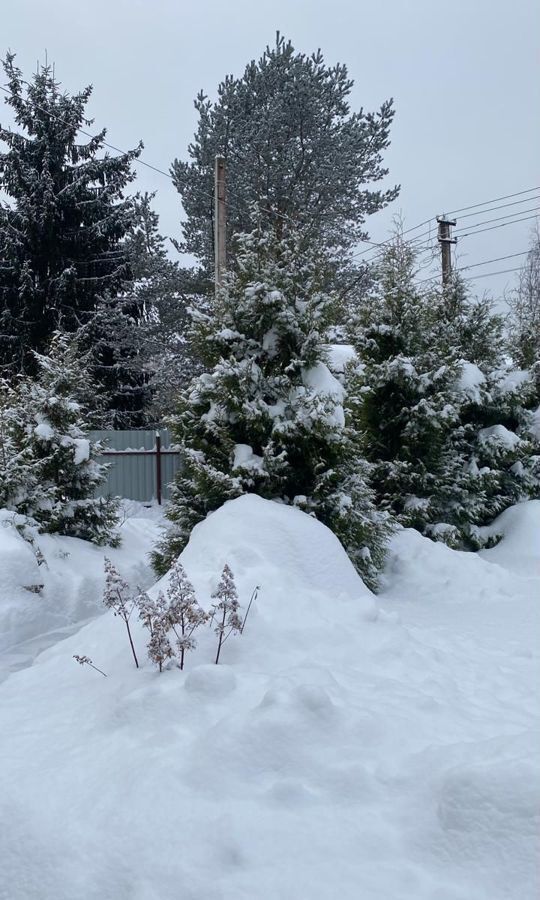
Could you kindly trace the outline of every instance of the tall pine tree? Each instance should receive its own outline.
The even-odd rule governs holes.
[[[227,76],[218,88],[218,98],[213,102],[202,91],[194,102],[199,118],[188,161],[175,160],[171,170],[188,219],[183,223],[184,241],[179,248],[197,258],[200,266],[200,289],[204,291],[213,274],[214,156],[224,155],[227,167],[229,261],[234,266],[234,235],[251,230],[251,204],[256,201],[264,214],[264,227],[271,227],[279,238],[292,218],[308,230],[311,249],[321,248],[327,264],[325,288],[334,289],[338,280],[349,280],[351,264],[345,265],[349,250],[365,235],[365,218],[388,204],[397,194],[397,189],[379,189],[375,186],[388,174],[381,157],[389,144],[389,133],[394,114],[391,100],[384,102],[377,112],[351,111],[350,100],[353,84],[344,65],[327,66],[320,50],[311,55],[300,53],[278,33],[274,46],[266,48],[260,59],[249,63],[241,77]]]

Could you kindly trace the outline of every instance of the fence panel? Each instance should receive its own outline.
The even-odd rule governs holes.
[[[171,444],[171,438],[168,429],[147,429],[145,430],[94,430],[89,433],[90,438],[95,441],[99,440],[104,446],[104,454],[97,457],[99,461],[109,464],[108,480],[96,491],[97,496],[117,495],[130,499],[145,502],[170,498],[169,486],[179,468],[179,454]]]

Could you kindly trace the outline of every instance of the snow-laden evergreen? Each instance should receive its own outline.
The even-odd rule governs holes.
[[[89,86],[73,96],[62,91],[51,66],[40,67],[27,83],[16,64],[14,54],[8,53],[2,65],[10,92],[3,98],[13,111],[16,126],[14,130],[0,126],[0,227],[0,364],[5,372],[35,371],[34,351],[44,353],[53,333],[59,328],[72,331],[93,312],[98,297],[107,292],[113,296],[129,276],[126,256],[120,243],[131,227],[133,214],[132,201],[124,196],[124,190],[134,177],[132,165],[141,148],[112,156],[104,149],[105,130],[86,140],[81,140],[79,130],[92,124],[84,113],[93,89]]]
[[[86,434],[85,410],[80,401],[89,391],[88,374],[81,365],[74,343],[66,336],[60,333],[55,336],[48,356],[36,354],[38,373],[36,377],[20,376],[13,385],[5,381],[1,387],[0,424],[0,505],[37,522],[41,531],[75,536],[100,544],[116,542],[117,502],[109,498],[95,498],[95,489],[106,480],[107,467],[97,462],[95,457],[100,448]]]
[[[459,279],[445,291],[417,284],[415,250],[398,235],[380,259],[377,271],[377,289],[368,297],[353,323],[352,333],[363,367],[353,378],[354,406],[367,458],[372,462],[372,481],[379,505],[393,514],[403,524],[418,528],[421,532],[456,547],[477,548],[485,543],[478,529],[516,501],[540,495],[539,445],[530,431],[537,393],[533,378],[525,372],[516,386],[504,362],[504,345],[501,319],[492,313],[489,301],[471,301]]]
[[[327,523],[342,540],[355,565],[371,585],[375,583],[388,527],[385,514],[376,512],[367,482],[368,472],[356,432],[344,407],[344,389],[325,364],[325,330],[332,318],[335,299],[322,289],[319,263],[301,231],[293,230],[279,240],[272,232],[256,230],[239,241],[236,272],[230,275],[209,316],[198,312],[194,321],[194,338],[209,369],[193,381],[183,395],[174,435],[181,447],[182,463],[169,513],[173,525],[155,557],[159,570],[164,572],[186,544],[193,526],[226,501],[247,492],[297,506]]]

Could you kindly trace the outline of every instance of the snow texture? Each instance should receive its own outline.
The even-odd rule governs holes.
[[[101,598],[104,584],[103,558],[108,555],[133,586],[148,587],[154,581],[147,556],[159,533],[160,514],[132,501],[125,501],[124,510],[125,519],[120,529],[122,544],[119,548],[99,547],[77,538],[43,534],[36,536],[36,543],[43,555],[44,562],[39,565],[33,548],[16,530],[13,523],[17,517],[6,510],[0,510],[0,682],[10,673],[31,664],[36,654],[79,627],[81,623],[103,613]]]
[[[472,401],[477,403],[481,403],[481,387],[486,384],[486,377],[478,366],[463,359],[460,364],[461,367],[460,374],[457,380],[456,389],[465,395]]]
[[[233,470],[239,468],[261,470],[263,469],[264,462],[262,457],[253,453],[252,446],[245,444],[237,444],[234,449]]]
[[[521,443],[521,439],[513,432],[499,424],[479,430],[479,439],[481,443],[485,443],[503,447],[511,450]]]
[[[172,666],[160,675],[149,662],[135,670],[122,625],[108,612],[42,654],[31,668],[12,674],[0,687],[0,728],[5,736],[0,767],[1,819],[10,824],[1,835],[2,900],[64,900],[77,896],[90,900],[335,900],[532,900],[539,895],[536,864],[540,782],[538,767],[538,614],[540,501],[526,502],[506,511],[493,526],[505,536],[497,547],[479,554],[457,552],[404,528],[392,538],[383,594],[377,600],[361,582],[337,539],[323,525],[296,509],[248,495],[228,503],[195,528],[181,559],[203,605],[209,607],[225,561],[231,566],[244,610],[255,585],[261,585],[242,636],[234,636],[224,645],[221,665],[211,666],[216,637],[207,629],[183,673]],[[87,654],[108,677],[76,664],[72,654]],[[142,660],[148,633],[133,622],[134,638]],[[151,590],[153,595],[168,584],[166,577]]]
[[[343,403],[345,399],[345,390],[343,386],[324,363],[320,362],[310,368],[303,370],[302,376],[302,380],[305,387],[311,389],[316,396],[329,397],[334,401],[335,405],[331,412],[327,417],[329,422],[343,428],[345,424],[345,416],[343,407]]]
[[[325,348],[328,361],[328,365],[331,371],[337,375],[342,375],[348,366],[355,363],[357,371],[360,366],[357,354],[353,346],[349,344],[330,344]]]
[[[90,444],[89,440],[82,438],[73,440],[74,449],[74,464],[79,465],[89,460],[90,456]]]

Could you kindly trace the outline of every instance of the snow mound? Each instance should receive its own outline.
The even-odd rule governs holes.
[[[498,424],[490,427],[484,428],[479,431],[479,442],[489,444],[512,450],[522,442],[519,436],[502,425]]]
[[[540,577],[540,500],[532,500],[517,504],[503,512],[491,526],[481,529],[482,533],[486,536],[492,534],[503,534],[503,539],[494,547],[480,552],[480,556],[485,560],[495,563],[522,576]]]
[[[15,530],[13,513],[0,509],[0,681],[12,671],[30,664],[37,653],[77,628],[80,623],[104,612],[101,600],[104,582],[103,561],[105,555],[110,556],[133,585],[149,586],[153,579],[147,555],[158,536],[159,520],[149,521],[143,508],[132,505],[120,529],[123,544],[118,548],[98,547],[80,539],[36,533],[34,548]],[[41,556],[35,555],[38,548]]]
[[[357,371],[360,364],[359,359],[353,346],[349,344],[330,344],[325,347],[330,371],[337,375],[343,375],[346,371],[348,367],[354,364]]]
[[[244,610],[256,584],[260,587],[242,635],[225,642],[219,667],[212,665],[217,639],[207,628],[182,673],[172,665],[160,675],[144,658],[147,634],[137,621],[131,623],[141,668],[134,668],[122,622],[107,613],[40,655],[35,664],[0,684],[0,730],[6,735],[0,768],[0,817],[11,824],[0,839],[5,900],[56,900],[81,895],[87,900],[173,900],[274,900],[278,898],[405,900],[532,900],[536,893],[534,832],[538,790],[535,731],[538,658],[533,623],[538,583],[505,568],[503,555],[493,562],[483,556],[458,553],[404,529],[393,538],[384,594],[376,601],[355,572],[337,539],[320,523],[297,509],[248,495],[228,503],[195,528],[181,559],[206,608],[225,562],[232,566]],[[503,521],[506,542],[536,519],[535,505],[523,504]],[[73,662],[74,653],[89,655],[108,677]]]
[[[225,563],[230,565],[238,582],[244,583],[246,588],[261,584],[264,590],[280,590],[285,572],[287,589],[290,594],[296,586],[324,595],[371,598],[371,593],[359,577],[337,537],[317,520],[294,507],[263,499],[253,494],[246,494],[225,504],[208,518],[194,528],[189,542],[182,555],[182,561],[187,571],[198,581],[202,590],[208,593],[215,589],[218,578]]]

